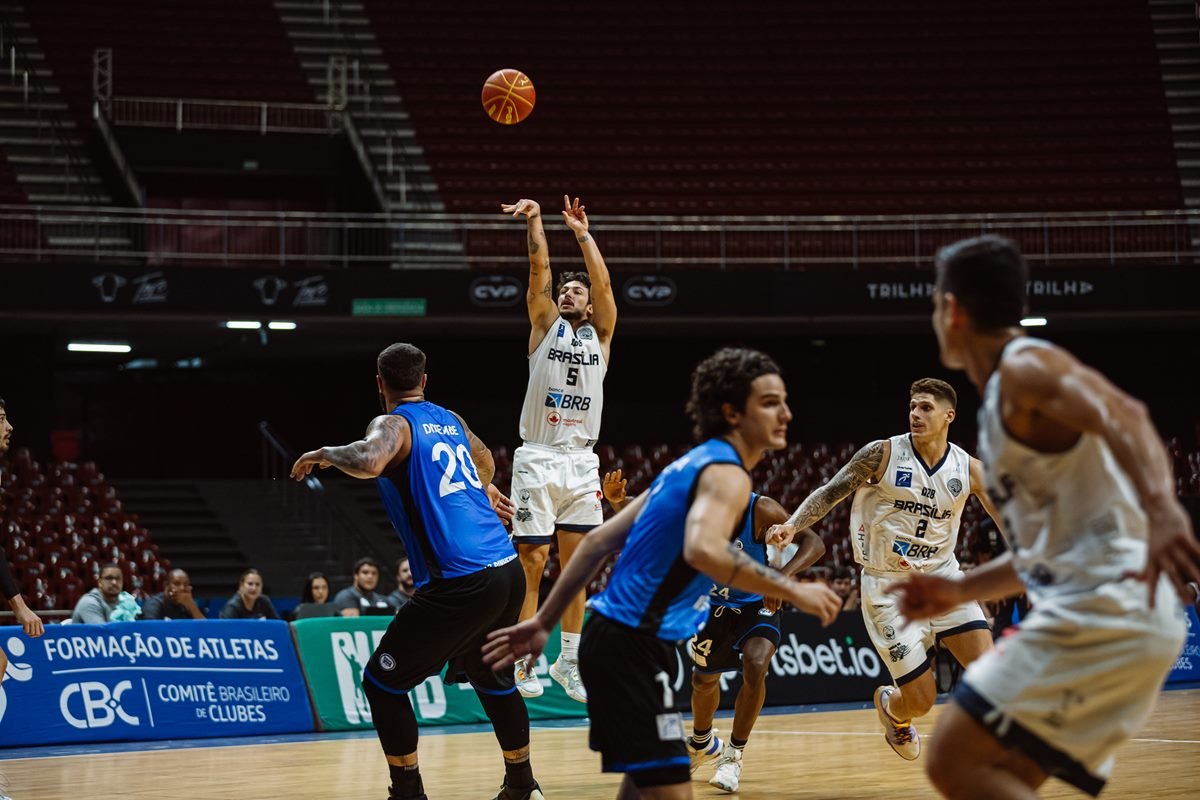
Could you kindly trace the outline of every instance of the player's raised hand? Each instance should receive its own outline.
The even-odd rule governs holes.
[[[823,583],[803,583],[795,582],[790,589],[788,595],[784,598],[798,609],[818,617],[823,626],[827,626],[836,620],[841,608],[842,600],[833,590]]]
[[[966,601],[963,596],[961,583],[937,576],[915,573],[910,576],[887,587],[886,592],[897,596],[900,613],[907,620],[918,620],[930,618],[947,612]]]
[[[613,471],[605,473],[602,483],[602,491],[605,497],[614,508],[619,507],[626,499],[626,495],[627,479],[623,478],[621,468]]]
[[[516,203],[508,204],[501,204],[501,208],[502,212],[511,214],[514,218],[523,215],[530,219],[534,218],[540,214],[540,206],[536,201],[529,199],[519,199]]]
[[[1188,582],[1200,581],[1200,544],[1195,537],[1190,518],[1184,508],[1174,497],[1147,510],[1149,526],[1149,538],[1146,567],[1138,577],[1148,582],[1150,607],[1154,607],[1159,577],[1164,574],[1168,577],[1182,602],[1191,603],[1194,595],[1187,587]]]
[[[585,211],[585,206],[581,205],[578,197],[574,198],[573,205],[568,195],[564,195],[564,207],[563,214],[564,220],[570,229],[575,233],[577,237],[581,236],[588,232],[588,220]]]
[[[544,650],[550,633],[536,616],[516,625],[490,632],[482,648],[483,662],[495,671],[511,667],[517,659],[528,657],[532,660],[536,660]]]
[[[784,523],[782,524],[772,525],[767,531],[764,543],[782,548],[791,544],[799,531],[790,524]]]
[[[324,469],[332,465],[325,460],[320,449],[305,453],[297,459],[291,470],[290,476],[297,481],[302,481],[309,475],[314,466]]]
[[[499,489],[492,484],[487,484],[486,491],[490,502],[493,509],[502,522],[506,527],[510,526],[516,511],[515,505],[508,496],[504,495]]]

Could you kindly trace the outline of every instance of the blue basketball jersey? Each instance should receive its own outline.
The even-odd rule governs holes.
[[[422,586],[431,579],[461,577],[510,560],[516,555],[502,524],[492,508],[471,458],[470,443],[461,420],[447,409],[426,401],[401,403],[391,413],[402,417],[410,424],[412,439],[411,451],[405,463],[377,478],[380,494],[390,520],[405,544],[415,585]]]
[[[754,509],[759,497],[758,493],[752,493],[750,503],[737,537],[734,541],[735,545],[747,555],[765,565],[769,563],[765,543],[755,541]],[[737,607],[763,600],[763,595],[753,594],[721,584],[713,583],[710,590],[711,602],[718,605]]]
[[[682,555],[686,519],[700,475],[710,465],[720,463],[741,465],[740,458],[731,444],[721,439],[710,439],[666,467],[653,482],[646,501],[633,524],[606,589],[591,600],[589,607],[606,618],[669,641],[678,641],[693,636],[704,622],[709,608],[708,591],[713,581],[687,564]],[[737,530],[729,532],[731,541]]]

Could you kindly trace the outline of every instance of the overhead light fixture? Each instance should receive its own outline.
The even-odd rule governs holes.
[[[68,351],[73,352],[114,353],[126,354],[131,352],[131,346],[127,344],[110,342],[70,342],[67,347]]]
[[[290,331],[297,329],[297,323],[290,321],[272,321],[268,323],[268,328],[271,330]]]
[[[256,330],[261,329],[262,323],[258,321],[232,320],[224,322],[224,326],[228,329],[249,330]]]
[[[1048,322],[1046,317],[1026,317],[1020,320],[1020,325],[1024,327],[1039,327],[1046,326]]]

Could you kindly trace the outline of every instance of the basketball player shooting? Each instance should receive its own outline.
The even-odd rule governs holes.
[[[552,535],[557,535],[560,563],[565,570],[585,533],[603,522],[598,459],[593,450],[600,433],[604,382],[617,313],[609,272],[590,229],[584,206],[564,196],[563,219],[578,241],[588,272],[563,272],[555,291],[540,206],[529,198],[500,206],[504,212],[527,219],[530,272],[526,298],[531,327],[528,345],[530,375],[520,421],[521,446],[514,452],[511,495],[518,507],[513,522],[513,537],[526,577],[526,594],[520,617],[524,621],[535,614]],[[550,668],[550,675],[575,701],[588,701],[578,670],[578,651],[585,610],[585,594],[581,591],[569,604],[562,617],[560,657]],[[537,697],[544,691],[532,664],[523,659],[514,666],[518,689],[524,697]]]

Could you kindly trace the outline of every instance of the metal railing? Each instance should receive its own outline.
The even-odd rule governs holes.
[[[325,487],[314,473],[301,482],[290,479],[290,471],[297,454],[289,448],[271,430],[267,421],[260,422],[262,479],[269,484],[272,493],[279,501],[283,511],[293,519],[311,526],[322,534],[322,540],[331,561],[346,569],[357,558],[365,554],[376,558],[380,564],[390,563],[390,559],[378,550],[334,502],[325,495]]]
[[[64,191],[74,190],[78,196],[90,201],[98,196],[89,179],[88,159],[70,142],[73,136],[62,123],[57,113],[46,108],[50,103],[60,101],[60,97],[51,97],[33,67],[34,59],[27,57],[23,49],[17,45],[13,31],[18,30],[3,18],[4,11],[0,10],[0,50],[5,58],[10,85],[21,85],[23,89],[23,102],[27,108],[32,105],[32,114],[40,130],[43,124],[48,126],[52,134],[49,138],[49,154],[51,158],[63,157],[63,174],[61,185]]]
[[[610,266],[652,269],[663,267],[801,269],[821,266],[855,268],[883,265],[927,265],[939,247],[962,238],[989,232],[1012,237],[1033,263],[1192,262],[1200,239],[1200,210],[1092,213],[822,217],[592,217],[592,225]],[[9,206],[0,206],[0,257],[28,260],[120,260],[154,264],[318,266],[322,268],[373,265],[442,268],[517,266],[527,263],[523,224],[503,215],[270,213],[121,208]],[[551,247],[565,254],[574,252],[563,230],[550,231]],[[91,241],[93,231],[121,229],[127,242]],[[56,237],[45,235],[52,226]]]
[[[112,97],[110,116],[112,123],[121,126],[164,128],[177,130],[228,130],[257,132],[261,134],[278,133],[331,134],[342,131],[342,115],[340,110],[325,105],[184,98],[126,97]]]

